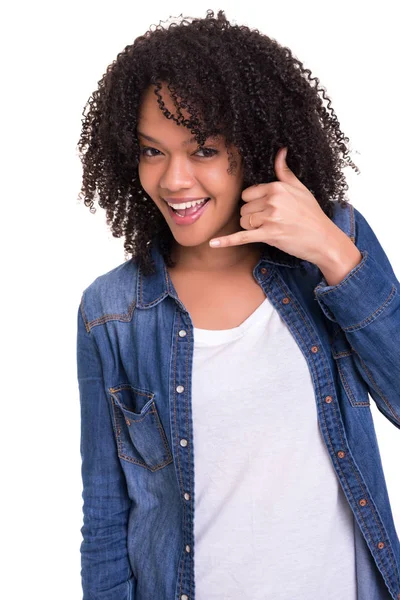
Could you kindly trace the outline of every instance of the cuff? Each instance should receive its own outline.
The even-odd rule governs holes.
[[[394,284],[384,272],[380,266],[366,250],[360,250],[363,259],[337,285],[329,286],[323,276],[320,282],[314,289],[314,295],[324,313],[330,321],[337,322],[343,329],[352,328],[361,328],[367,325],[381,314],[392,297]]]

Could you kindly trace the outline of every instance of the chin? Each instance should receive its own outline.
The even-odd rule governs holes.
[[[209,240],[213,237],[212,235],[206,236],[193,236],[193,234],[187,234],[181,235],[177,235],[179,236],[174,235],[174,238],[177,244],[183,247],[194,247],[201,246],[206,244],[208,245]]]

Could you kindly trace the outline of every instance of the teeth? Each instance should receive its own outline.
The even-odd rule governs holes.
[[[168,203],[169,206],[176,210],[181,210],[192,207],[193,206],[204,203],[208,198],[205,198],[200,200],[196,201],[178,204]]]

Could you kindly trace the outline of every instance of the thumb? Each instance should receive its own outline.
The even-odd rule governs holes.
[[[285,182],[295,187],[304,188],[304,186],[301,182],[291,170],[287,164],[286,159],[288,152],[288,147],[284,147],[279,149],[275,159],[275,163],[274,167],[276,175],[279,181]]]

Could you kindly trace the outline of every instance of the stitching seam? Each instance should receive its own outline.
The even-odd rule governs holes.
[[[400,415],[398,415],[396,411],[392,406],[376,382],[372,374],[368,369],[365,363],[359,354],[353,348],[353,350],[357,355],[360,361],[361,365],[367,376],[372,383],[373,388],[383,401],[386,405],[396,421],[400,424]]]

